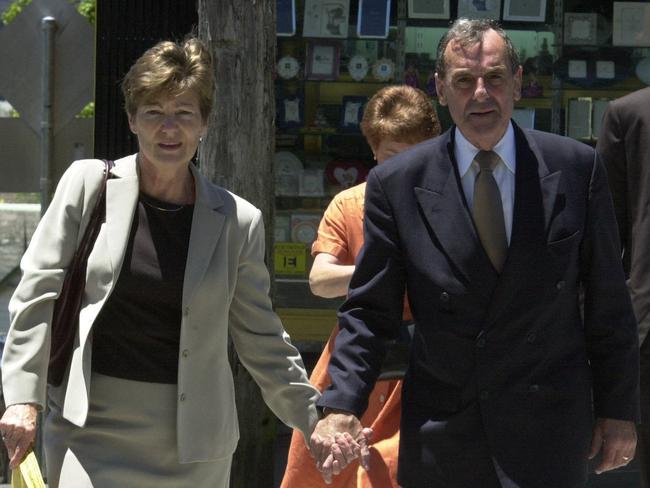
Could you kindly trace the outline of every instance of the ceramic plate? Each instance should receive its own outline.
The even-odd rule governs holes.
[[[277,71],[279,76],[283,79],[288,80],[297,76],[300,68],[299,63],[296,59],[290,56],[284,56],[278,61],[277,66]]]
[[[361,81],[367,74],[369,69],[368,60],[364,57],[360,55],[356,55],[349,59],[348,70],[352,79],[356,81]]]
[[[394,74],[394,62],[387,58],[381,58],[374,63],[372,71],[375,78],[379,81],[388,81],[392,79]]]
[[[650,57],[645,57],[640,60],[636,67],[636,76],[643,82],[647,85],[650,85]]]
[[[288,174],[295,174],[296,177],[303,168],[302,162],[296,155],[289,151],[278,151],[275,155],[275,172],[277,175]]]

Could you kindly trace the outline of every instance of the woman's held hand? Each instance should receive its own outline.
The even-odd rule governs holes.
[[[34,404],[15,404],[7,407],[6,411],[0,420],[0,432],[3,441],[7,449],[10,463],[9,465],[11,469],[17,468],[35,439],[38,409]]]

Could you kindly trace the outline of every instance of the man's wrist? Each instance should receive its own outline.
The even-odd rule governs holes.
[[[325,416],[332,414],[336,414],[353,415],[353,413],[348,411],[343,410],[329,407],[322,407],[322,415]]]

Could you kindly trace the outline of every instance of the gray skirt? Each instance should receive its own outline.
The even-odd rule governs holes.
[[[229,484],[231,456],[216,461],[179,464],[176,431],[177,425],[176,409],[177,385],[160,384],[126,380],[93,373],[91,379],[89,412],[86,424],[82,429],[62,418],[59,407],[51,402],[44,428],[44,440],[49,488],[113,488],[117,487],[152,488],[227,488]]]

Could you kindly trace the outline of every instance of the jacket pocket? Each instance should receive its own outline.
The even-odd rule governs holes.
[[[579,241],[579,237],[581,233],[580,229],[575,231],[575,232],[565,237],[551,241],[547,242],[547,247],[551,253],[555,256],[562,256],[570,253],[572,249],[576,246]]]

